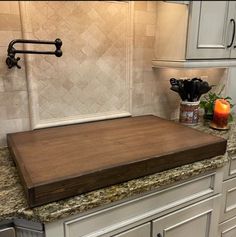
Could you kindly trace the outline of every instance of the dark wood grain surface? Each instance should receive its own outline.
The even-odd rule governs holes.
[[[188,127],[153,116],[140,116],[140,117],[116,119],[89,123],[65,126],[11,134],[8,134],[8,145],[19,171],[26,193],[30,206],[35,206],[96,189],[135,178],[172,168],[189,163],[218,155],[224,154],[227,142],[224,139],[203,133]]]

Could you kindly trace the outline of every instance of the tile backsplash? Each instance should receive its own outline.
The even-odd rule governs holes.
[[[179,99],[176,94],[169,89],[169,77],[184,77],[207,76],[211,84],[224,83],[228,72],[224,69],[195,70],[153,69],[151,65],[152,58],[154,58],[154,49],[156,29],[156,1],[150,1],[102,1],[98,2],[72,1],[65,2],[44,1],[8,2],[0,2],[0,146],[6,145],[6,133],[28,130],[45,124],[56,125],[70,120],[75,123],[81,119],[89,120],[92,116],[118,116],[126,113],[134,115],[153,114],[166,118],[175,118],[178,114]],[[19,71],[17,68],[8,69],[5,63],[8,43],[13,39],[19,38],[53,40],[58,37],[63,41],[63,55],[60,59],[53,56],[33,55],[25,57],[21,55],[20,63],[22,67]],[[26,49],[34,47],[30,44]]]
[[[30,129],[29,120],[28,99],[27,84],[25,68],[23,66],[21,70],[14,68],[9,70],[5,62],[7,53],[7,47],[10,41],[17,38],[22,38],[21,23],[20,17],[19,6],[17,1],[10,2],[4,1],[0,3],[0,146],[4,146],[6,143],[6,133],[26,130]],[[24,59],[20,62],[24,65]]]
[[[124,2],[70,2],[40,2],[29,1],[27,2],[20,2],[20,9],[28,15],[23,18],[23,34],[25,38],[48,39],[54,39],[58,38],[62,39],[63,44],[62,46],[63,56],[59,58],[54,57],[33,55],[26,57],[27,61],[26,65],[29,84],[29,96],[31,108],[31,117],[33,128],[78,122],[88,119],[104,116],[115,115],[120,116],[124,114],[128,116],[130,109],[129,87],[130,81],[129,71],[130,53],[130,42],[129,37],[130,25],[130,3]],[[38,48],[36,44],[34,50]],[[41,48],[47,48],[47,45]]]

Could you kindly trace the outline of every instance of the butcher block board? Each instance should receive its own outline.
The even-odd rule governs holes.
[[[7,135],[8,145],[19,172],[30,207],[37,206],[114,184],[162,171],[179,166],[223,154],[225,153],[227,141],[221,138],[206,134],[188,127],[163,119],[151,115],[149,116],[131,117],[95,122],[50,128],[43,129],[32,131],[9,134]]]

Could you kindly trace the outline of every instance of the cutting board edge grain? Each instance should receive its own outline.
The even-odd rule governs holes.
[[[221,141],[221,142],[209,145],[205,147],[200,147],[180,152],[174,154],[175,158],[185,156],[187,159],[181,159],[176,162],[172,162],[173,154],[169,154],[162,157],[157,162],[156,157],[138,162],[135,162],[131,164],[123,165],[119,167],[113,167],[109,169],[99,171],[79,177],[73,177],[68,179],[56,181],[52,183],[39,184],[25,189],[25,191],[28,201],[30,207],[35,207],[59,200],[88,192],[113,185],[117,184],[148,175],[174,168],[184,165],[199,161],[219,155],[224,155],[224,151],[223,153],[222,150],[226,149],[226,141]],[[202,148],[208,149],[205,156],[198,156],[198,153],[201,153]],[[22,173],[20,176],[22,181],[24,182]],[[195,156],[192,155],[194,151]],[[162,164],[160,164],[162,160]]]
[[[157,157],[145,157],[141,160],[126,163],[119,166],[113,166],[92,172],[88,174],[63,177],[63,179],[54,180],[53,182],[38,183],[33,183],[27,171],[24,166],[21,156],[18,151],[17,146],[14,141],[14,134],[8,134],[7,136],[8,146],[11,154],[17,166],[22,183],[23,184],[27,199],[30,207],[35,207],[52,202],[98,189],[148,175],[174,168],[216,156],[225,154],[227,142],[225,139],[208,135],[212,139],[206,144],[202,144],[198,146],[193,146],[186,149],[164,154]],[[159,120],[163,122],[163,119]]]

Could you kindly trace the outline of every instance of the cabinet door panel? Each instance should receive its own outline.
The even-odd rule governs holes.
[[[214,7],[212,7],[212,3],[208,2],[201,2],[201,8],[199,20],[198,42],[198,47],[201,48],[224,48],[225,46],[225,36],[228,20],[228,7],[229,3],[227,2],[220,2],[220,1],[214,3]],[[220,11],[215,11],[215,9],[220,9]],[[217,22],[217,28],[215,25]]]
[[[231,9],[235,4],[228,1],[192,1],[190,10],[189,23],[188,42],[187,49],[187,53],[186,57],[190,59],[218,58],[230,58],[230,48],[227,47],[231,40],[233,31],[233,26],[232,21],[230,24],[230,19],[234,17],[234,13]]]
[[[219,225],[219,228],[218,237],[235,237],[236,235],[236,219],[235,217]]]
[[[223,196],[223,200],[221,208],[221,221],[224,221],[236,215],[236,178],[233,178],[223,182],[223,191],[222,189]]]
[[[218,222],[218,212],[216,211],[219,199],[211,199],[198,203],[186,208],[180,210],[153,221],[153,230],[152,236],[157,237],[159,232],[161,236],[170,237],[181,237],[185,236],[198,237],[215,237],[216,235],[215,229],[216,229]]]
[[[120,234],[113,236],[114,237],[150,237],[151,235],[151,230],[150,223],[148,223],[143,225],[142,225],[135,228],[133,228]]]
[[[232,178],[236,176],[236,151],[228,151],[229,162],[228,163],[225,167],[224,174],[224,180],[226,180],[230,178]]]

